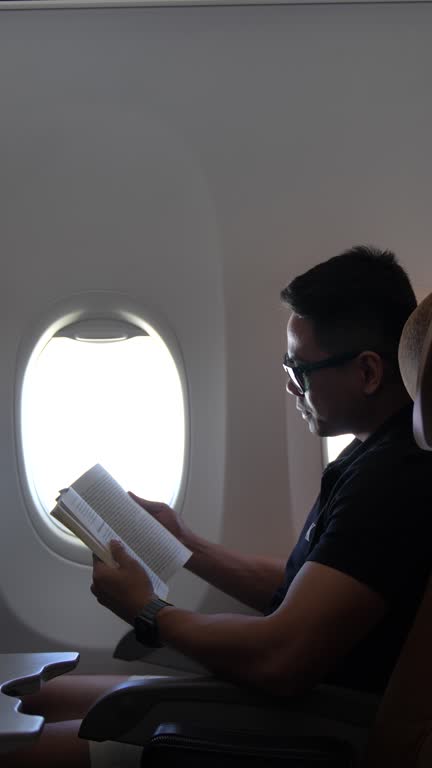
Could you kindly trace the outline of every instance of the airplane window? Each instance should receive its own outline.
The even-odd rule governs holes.
[[[324,466],[335,460],[344,448],[354,439],[354,435],[350,434],[345,434],[332,437],[326,437],[323,441],[323,450]]]
[[[122,322],[89,320],[67,326],[52,337],[29,367],[26,375],[22,404],[22,434],[25,466],[33,493],[45,513],[52,509],[60,489],[66,487],[88,468],[97,463],[102,464],[124,487],[146,498],[173,503],[179,491],[182,476],[185,450],[185,412],[181,382],[175,362],[166,345],[159,335]]]

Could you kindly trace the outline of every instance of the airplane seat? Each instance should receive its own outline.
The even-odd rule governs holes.
[[[430,656],[432,645],[432,577],[410,633],[383,697],[327,686],[319,686],[305,695],[284,699],[268,696],[204,675],[151,676],[116,686],[99,699],[83,720],[79,736],[97,741],[114,740],[143,746],[143,765],[170,768],[183,757],[193,766],[206,762],[209,767],[259,765],[271,768],[278,765],[306,768],[314,766],[347,768],[361,765],[367,768],[429,768],[432,764],[432,666]],[[414,402],[413,428],[416,440],[423,449],[432,450],[432,293],[418,307],[409,318],[403,332],[399,350],[399,362],[403,381]]]
[[[379,768],[390,764],[394,768],[430,768],[432,764],[432,667],[431,660],[432,638],[432,580],[431,576],[411,630],[406,640],[380,705],[372,732],[368,751],[367,768]],[[424,450],[432,450],[432,292],[418,306],[407,321],[403,331],[399,348],[399,365],[404,383],[414,403],[413,420],[413,430],[417,444]]]
[[[234,765],[238,768],[255,763],[270,768],[278,765],[306,768],[319,765],[323,768],[353,768],[359,764],[367,743],[367,737],[379,704],[378,696],[323,685],[306,694],[283,699],[260,693],[205,675],[146,676],[117,685],[101,697],[84,718],[79,733],[80,737],[96,741],[116,741],[143,746],[143,766],[172,768],[184,755],[190,765],[206,763],[211,768]]]

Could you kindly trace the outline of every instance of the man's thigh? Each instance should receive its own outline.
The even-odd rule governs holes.
[[[81,723],[80,719],[61,723],[53,723],[45,726],[38,740],[31,745],[1,755],[1,768],[60,768],[91,768],[89,742],[78,738],[78,731]]]

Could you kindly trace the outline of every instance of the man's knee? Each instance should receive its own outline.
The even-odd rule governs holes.
[[[128,679],[124,675],[70,675],[58,677],[43,684],[39,692],[23,697],[22,713],[42,715],[47,721],[52,723],[69,720],[82,719],[89,709],[104,692],[114,686]]]

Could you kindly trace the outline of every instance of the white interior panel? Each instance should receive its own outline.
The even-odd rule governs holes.
[[[360,241],[395,249],[421,296],[432,289],[429,249],[431,184],[431,4],[411,4],[293,5],[198,7],[0,10],[0,146],[2,157],[0,180],[1,327],[0,440],[2,501],[0,559],[2,634],[0,650],[79,649],[94,667],[125,627],[96,604],[89,593],[90,569],[58,557],[40,540],[28,517],[19,466],[17,399],[26,362],[37,334],[75,300],[82,306],[95,293],[103,294],[126,314],[132,307],[175,343],[185,371],[190,413],[189,461],[181,511],[197,532],[243,549],[286,555],[318,486],[321,466],[320,442],[308,434],[285,391],[282,368],[287,312],[279,302],[279,292],[298,272]],[[214,610],[231,604],[184,572],[172,585],[171,598],[186,607]]]

